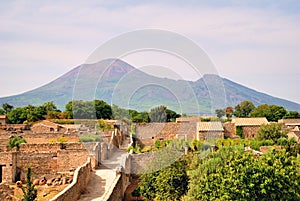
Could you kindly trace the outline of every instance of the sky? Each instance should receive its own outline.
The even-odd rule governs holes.
[[[0,1],[0,97],[18,94],[39,87],[52,81],[73,68],[85,62],[88,57],[102,44],[115,37],[131,31],[145,29],[160,29],[174,32],[183,35],[198,44],[207,54],[214,64],[219,75],[251,88],[271,95],[300,103],[300,98],[298,91],[300,72],[299,64],[300,48],[300,0],[280,0],[276,1],[264,0],[247,0],[175,1],[99,1],[40,1],[19,1]],[[133,65],[140,65],[141,55],[129,56],[126,61]],[[185,79],[194,80],[198,78],[188,73],[184,73],[180,76]],[[162,60],[158,54],[153,60]],[[168,65],[162,62],[161,67]],[[153,54],[147,56],[153,59]]]

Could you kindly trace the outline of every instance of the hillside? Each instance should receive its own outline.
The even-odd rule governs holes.
[[[19,95],[0,98],[0,104],[8,102],[16,107],[30,104],[35,105],[39,105],[52,100],[60,109],[64,109],[65,104],[73,99],[90,100],[95,98],[103,100],[110,104],[115,104],[122,107],[135,109],[141,111],[150,109],[151,107],[163,104],[180,113],[195,114],[197,113],[206,114],[212,113],[216,108],[220,108],[228,106],[234,106],[244,100],[250,100],[256,105],[265,103],[284,106],[288,110],[293,110],[300,111],[300,105],[296,103],[282,99],[277,98],[251,89],[224,78],[214,75],[205,75],[196,82],[154,77],[139,70],[120,60],[107,60],[92,64],[84,64],[77,67],[55,80],[41,87]]]

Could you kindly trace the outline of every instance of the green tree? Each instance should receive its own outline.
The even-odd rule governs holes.
[[[237,117],[249,117],[251,112],[255,109],[255,108],[254,104],[250,101],[244,101],[242,102],[236,106],[235,105],[235,110],[234,115]]]
[[[265,125],[261,125],[258,131],[257,139],[260,140],[272,140],[276,143],[278,140],[278,139],[282,137],[287,138],[287,131],[282,130],[282,124],[278,123],[272,123]]]
[[[27,113],[25,109],[23,108],[18,108],[14,109],[8,113],[7,112],[7,117],[10,122],[10,123],[15,124],[21,124],[25,121],[27,120]]]
[[[0,115],[2,115],[6,114],[4,109],[0,108]]]
[[[14,149],[12,148],[17,147],[18,150],[20,148],[20,144],[23,143],[27,143],[25,139],[21,137],[17,136],[14,136],[10,138],[8,142],[8,146],[10,149]]]
[[[35,201],[37,198],[37,189],[36,189],[34,184],[33,186],[32,179],[32,171],[31,167],[29,167],[27,168],[26,179],[26,187],[22,187],[24,201]]]
[[[177,117],[178,119],[181,115],[176,113],[175,111],[168,109],[166,109],[167,118],[167,122],[175,122],[176,120]]]
[[[288,114],[287,114],[282,118],[286,119],[289,119],[300,118],[300,115],[298,111],[289,111]]]
[[[153,199],[158,200],[179,200],[187,191],[188,181],[188,177],[185,169],[185,165],[183,161],[177,161],[171,165],[159,171],[152,173],[145,174],[141,175],[141,178],[139,184],[141,187],[141,195],[145,197],[146,199],[151,200]]]
[[[167,115],[166,110],[167,110],[166,106],[161,106],[163,105],[156,107],[151,109],[149,115],[151,122],[166,122],[167,120]]]
[[[234,108],[232,107],[227,107],[224,109],[225,113],[225,114],[227,118],[228,119],[232,118],[232,117],[234,113]]]
[[[268,121],[277,121],[280,119],[281,119],[287,115],[288,113],[284,107],[275,105],[261,104],[263,105],[260,105],[251,112],[251,117],[266,117]]]
[[[112,110],[111,106],[104,101],[102,100],[96,100],[94,101],[95,105],[96,115],[97,119],[111,119],[112,117]]]
[[[225,115],[225,111],[222,109],[216,109],[215,112],[218,118],[221,118]]]
[[[191,172],[191,179],[188,193],[187,200],[247,200],[251,201],[260,200],[264,201],[273,200],[299,200],[300,196],[299,192],[300,188],[299,184],[300,176],[298,171],[299,165],[297,159],[284,150],[282,151],[278,151],[274,150],[267,153],[262,156],[258,157],[249,152],[244,153],[244,151],[229,150],[233,148],[228,148],[225,151],[223,148],[201,161],[197,169]]]
[[[5,114],[9,113],[14,107],[11,105],[7,103],[3,103],[5,104],[2,104],[2,107],[5,112]]]

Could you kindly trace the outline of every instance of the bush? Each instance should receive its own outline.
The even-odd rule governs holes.
[[[8,146],[10,149],[14,149],[12,148],[17,147],[18,150],[20,148],[20,144],[23,143],[27,143],[25,139],[21,137],[17,136],[13,136],[15,137],[11,137],[8,142]]]
[[[82,142],[99,142],[101,139],[102,138],[98,135],[93,134],[90,134],[86,135],[82,135],[79,137],[79,141]]]

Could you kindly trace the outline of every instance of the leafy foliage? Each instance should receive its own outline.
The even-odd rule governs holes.
[[[166,110],[167,110],[166,106],[159,106],[151,109],[149,115],[151,123],[152,122],[166,122],[167,120],[167,115]]]
[[[218,118],[221,118],[225,115],[225,111],[222,109],[216,109],[215,112]]]
[[[12,148],[17,147],[18,150],[20,148],[20,144],[23,143],[27,143],[25,139],[21,137],[17,136],[13,136],[15,137],[11,137],[8,142],[8,146],[10,149],[14,149]]]
[[[256,108],[251,112],[251,117],[266,117],[268,121],[277,121],[288,115],[288,113],[285,108],[281,106],[273,105],[262,104]]]
[[[93,134],[89,134],[87,135],[80,135],[79,140],[81,142],[99,142],[101,139],[102,138],[98,135]]]
[[[287,138],[287,131],[283,131],[282,128],[282,124],[278,123],[271,123],[267,125],[261,125],[258,131],[257,139],[260,140],[272,140],[277,143],[278,139],[283,138],[281,137]]]
[[[236,106],[235,107],[234,115],[237,117],[249,117],[251,112],[255,109],[255,108],[254,104],[250,101],[244,101],[242,102]]]
[[[183,161],[177,161],[171,165],[159,171],[153,173],[149,173],[141,175],[140,180],[141,195],[145,197],[145,198],[149,200],[153,199],[158,200],[179,200],[187,191],[188,182],[188,178],[187,174],[185,170],[185,165]]]
[[[274,150],[260,157],[255,156],[251,153],[244,153],[243,149],[237,150],[236,148],[228,147],[224,147],[217,152],[202,160],[198,168],[190,173],[191,180],[189,185],[188,200],[300,200],[299,188],[300,176],[298,170],[298,166],[297,159],[285,151],[276,151]]]

